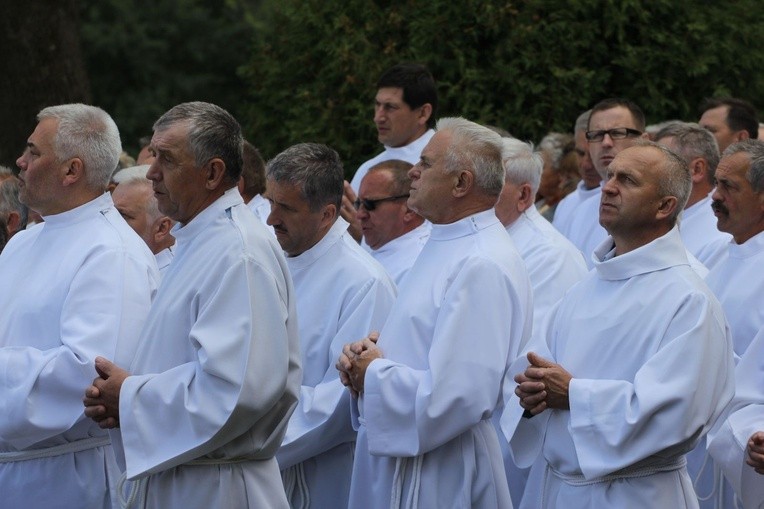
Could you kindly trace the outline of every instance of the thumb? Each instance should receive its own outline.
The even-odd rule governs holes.
[[[100,377],[104,379],[108,379],[112,372],[114,364],[108,360],[100,356],[95,358],[95,367],[96,371]]]
[[[540,356],[533,352],[528,352],[527,358],[531,365],[544,368],[547,367],[552,367],[556,364]]]
[[[369,334],[368,339],[375,343],[376,343],[379,337],[379,333],[378,331],[374,331]]]

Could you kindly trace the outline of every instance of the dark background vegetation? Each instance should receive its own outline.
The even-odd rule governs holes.
[[[371,119],[375,80],[383,70],[401,60],[427,63],[437,80],[441,104],[439,116],[456,115],[505,128],[519,138],[536,142],[549,130],[570,131],[577,115],[605,96],[628,96],[645,110],[649,124],[673,118],[697,121],[697,108],[704,96],[729,95],[749,99],[764,113],[764,54],[760,36],[764,31],[764,11],[759,0],[715,2],[660,0],[542,0],[509,2],[465,0],[372,1],[368,0],[155,0],[149,3],[132,0],[35,0],[27,3],[5,1],[0,14],[0,52],[5,60],[6,78],[0,81],[0,99],[6,122],[0,123],[0,164],[12,164],[35,124],[34,115],[45,105],[81,100],[101,106],[112,114],[121,129],[124,147],[135,156],[139,137],[150,134],[153,121],[171,106],[187,100],[206,100],[222,105],[240,120],[247,136],[268,158],[297,141],[316,141],[332,145],[345,160],[348,177],[361,162],[380,151]]]

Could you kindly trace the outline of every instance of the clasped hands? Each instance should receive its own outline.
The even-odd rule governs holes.
[[[530,351],[527,355],[530,366],[522,373],[515,376],[514,380],[518,384],[514,393],[519,397],[521,407],[535,416],[547,409],[569,409],[568,389],[572,375],[559,365],[552,362]]]
[[[364,391],[364,379],[366,371],[370,363],[375,359],[383,357],[382,352],[376,345],[379,336],[379,332],[371,332],[368,337],[356,342],[347,344],[344,346],[341,354],[335,366],[339,372],[340,380],[344,386],[348,387],[353,397],[356,398]]]
[[[102,357],[96,357],[95,362],[95,368],[99,377],[95,378],[91,386],[86,389],[83,400],[85,415],[97,423],[104,429],[119,427],[119,398],[121,387],[125,379],[129,376],[128,372]]]

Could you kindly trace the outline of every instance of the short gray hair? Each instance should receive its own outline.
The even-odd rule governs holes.
[[[146,188],[148,195],[146,211],[152,221],[164,216],[158,208],[158,202],[152,191],[153,187],[152,181],[147,178],[146,174],[151,165],[139,165],[120,170],[115,174],[113,179],[117,186],[141,186]]]
[[[113,183],[119,184],[128,182],[145,180],[151,182],[146,176],[150,165],[136,165],[138,166],[127,167],[116,172],[113,177]]]
[[[19,229],[24,229],[28,220],[28,208],[19,199],[19,180],[11,169],[4,166],[0,166],[0,219],[4,219],[6,223],[11,212],[17,212],[19,215]]]
[[[682,157],[666,147],[651,141],[645,140],[638,140],[633,147],[651,147],[660,151],[664,156],[664,164],[660,167],[662,175],[658,179],[657,185],[658,191],[661,197],[673,196],[677,199],[677,206],[672,215],[668,218],[672,226],[676,224],[678,216],[685,207],[688,200],[692,187],[692,179],[689,167]]]
[[[502,138],[502,157],[507,181],[517,185],[521,185],[527,183],[531,186],[531,192],[535,195],[539,187],[544,164],[543,159],[540,153],[533,150],[533,145],[513,138]]]
[[[723,153],[723,157],[730,156],[741,152],[746,153],[751,161],[751,164],[746,176],[754,191],[758,193],[764,191],[764,140],[752,139],[747,139],[729,146]]]
[[[241,174],[243,161],[242,150],[243,139],[240,125],[232,115],[219,106],[209,103],[196,101],[179,104],[172,108],[160,117],[153,125],[154,131],[163,131],[178,123],[186,123],[188,127],[188,142],[196,164],[200,168],[214,158],[220,158],[225,164],[227,176],[231,184],[236,184]]]
[[[718,144],[715,138],[711,132],[696,123],[692,123],[673,121],[658,131],[655,137],[655,141],[659,141],[664,138],[673,137],[678,145],[678,155],[683,158],[688,165],[694,158],[701,157],[707,161],[709,171],[707,175],[709,182],[713,183],[714,179],[714,175],[720,159]]]
[[[402,195],[409,192],[411,184],[411,179],[408,173],[413,166],[411,163],[396,159],[380,162],[368,169],[367,175],[380,171],[388,171],[392,177],[392,189],[389,191],[395,195]]]
[[[446,117],[437,121],[437,131],[450,131],[453,137],[452,142],[448,148],[445,157],[445,168],[447,172],[455,173],[462,169],[471,170],[475,178],[476,186],[485,193],[492,196],[498,196],[503,188],[504,180],[504,169],[502,163],[502,151],[501,136],[495,132],[485,127],[460,117]]]
[[[299,186],[302,198],[306,200],[311,211],[316,211],[325,205],[334,204],[339,214],[344,188],[344,172],[341,160],[336,151],[326,145],[314,143],[300,143],[286,149],[268,162],[266,168],[266,177],[276,182],[285,182]]]
[[[57,131],[53,141],[54,152],[59,163],[75,157],[81,160],[85,169],[87,183],[91,188],[104,190],[107,186],[111,176],[117,166],[122,149],[118,128],[112,118],[103,110],[94,106],[77,103],[46,107],[37,114],[38,122],[50,118],[58,121]]]
[[[591,108],[578,116],[575,123],[574,128],[574,132],[586,132],[588,129],[589,120],[591,113]]]

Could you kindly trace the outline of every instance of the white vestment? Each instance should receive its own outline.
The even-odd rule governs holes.
[[[719,248],[721,242],[727,243],[732,237],[727,233],[721,232],[717,229],[717,220],[711,207],[711,194],[683,211],[680,220],[680,233],[687,249],[702,263],[709,269],[713,268],[724,255],[724,250]]]
[[[260,194],[256,194],[247,204],[247,206],[269,231],[273,232],[272,227],[267,224],[267,219],[270,214],[271,207],[270,206],[270,202]]]
[[[542,335],[551,311],[569,288],[586,276],[587,269],[581,253],[539,213],[535,207],[530,207],[515,221],[506,228],[525,263],[533,290],[533,334]],[[517,468],[511,458],[506,440],[501,439],[504,462],[513,503],[518,506],[525,489],[527,472]],[[500,434],[499,422],[500,414],[498,411],[492,418]]]
[[[303,380],[298,405],[290,420],[286,435],[277,456],[291,508],[308,507],[334,509],[346,507],[350,486],[355,438],[350,416],[349,391],[341,384],[335,364],[345,344],[357,341],[367,335],[369,331],[381,329],[395,300],[395,286],[382,267],[367,254],[347,232],[348,223],[339,217],[326,234],[315,246],[295,257],[286,258],[296,292],[300,342],[302,351]]]
[[[764,266],[764,232],[760,232],[742,244],[738,244],[731,240],[724,251],[723,256],[706,278],[707,283],[722,304],[732,332],[735,353],[741,357],[755,335],[764,327],[764,307],[761,303],[764,292],[764,278],[761,273]]]
[[[428,129],[424,134],[407,145],[399,147],[393,147],[385,146],[384,151],[361,165],[354,175],[351,182],[351,186],[357,194],[359,191],[360,185],[363,178],[371,167],[384,161],[391,160],[400,160],[415,164],[419,161],[423,149],[431,139],[435,132],[433,129]]]
[[[557,230],[568,239],[571,225],[576,210],[581,203],[587,199],[595,195],[599,196],[601,192],[601,188],[599,186],[592,189],[586,189],[583,181],[580,180],[575,190],[560,201],[555,212],[552,224]]]
[[[173,246],[171,246],[161,251],[155,255],[156,262],[160,275],[163,276],[166,271],[169,267],[173,259],[174,255]]]
[[[708,448],[715,461],[722,469],[726,478],[731,484],[738,498],[746,509],[760,508],[764,503],[764,477],[744,462],[747,457],[746,448],[749,439],[755,432],[764,431],[764,327],[754,339],[736,367],[736,381],[735,396],[727,411],[726,419],[720,419],[708,435]]]
[[[371,256],[379,262],[398,286],[403,278],[408,272],[413,265],[430,235],[431,225],[430,221],[425,221],[423,224],[399,237],[391,240],[376,250],[368,249]]]
[[[396,507],[479,508],[512,508],[496,432],[490,420],[494,408],[502,399],[502,379],[509,362],[530,333],[532,301],[530,285],[523,262],[492,208],[450,224],[433,225],[430,238],[400,288],[399,296],[377,342],[385,358],[372,360],[365,374],[365,392],[351,407],[358,433],[350,499],[350,507],[368,509]]]
[[[591,269],[594,265],[593,252],[608,236],[607,231],[599,224],[599,212],[601,197],[601,189],[600,192],[593,195],[585,200],[575,209],[567,237],[582,253],[588,268]]]
[[[148,313],[159,278],[154,258],[146,245],[129,226],[114,207],[109,193],[66,212],[45,217],[45,221],[13,236],[0,257],[0,442],[0,508],[110,508],[109,484],[115,483],[119,474],[106,432],[83,414],[82,400],[85,390],[97,375],[93,363],[96,356],[113,357],[118,341],[127,351],[132,348]],[[39,454],[41,459],[29,459],[32,454]]]
[[[172,230],[176,239],[175,258],[164,278],[141,334],[141,341],[120,394],[120,429],[128,479],[140,479],[136,489],[148,508],[286,508],[287,504],[275,456],[297,398],[301,376],[294,291],[280,246],[246,207],[234,187],[184,225],[179,224]],[[125,356],[117,357],[117,364],[125,365]]]
[[[511,389],[515,384],[511,376],[528,366],[524,356],[514,363],[507,378],[505,393],[510,396],[500,423],[519,466],[529,465],[541,452],[548,465],[541,497],[529,497],[549,508],[593,508],[698,507],[695,495],[684,465],[684,456],[708,430],[733,395],[733,365],[731,341],[720,304],[689,264],[677,227],[669,233],[633,251],[615,257],[610,237],[595,252],[595,270],[570,290],[554,311],[544,343],[533,343],[527,349],[559,364],[573,376],[569,388],[569,410],[550,409],[530,419],[522,418],[523,410]]]

